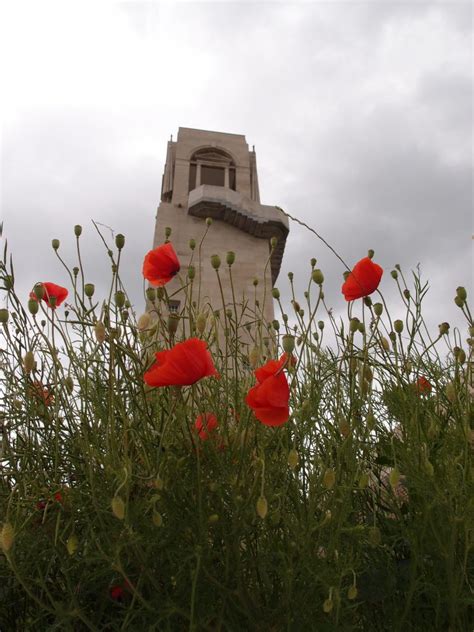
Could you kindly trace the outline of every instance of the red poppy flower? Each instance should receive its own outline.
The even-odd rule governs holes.
[[[67,298],[68,294],[68,290],[65,288],[51,282],[44,282],[40,284],[43,286],[44,290],[43,300],[47,303],[47,305],[53,309],[57,307]],[[36,294],[32,291],[29,296],[31,299],[38,300]],[[50,299],[52,297],[54,297],[56,301],[54,305],[51,304]]]
[[[257,419],[266,425],[273,426],[279,426],[285,423],[289,417],[289,397],[290,393],[287,378],[282,370],[287,356],[283,356],[279,361],[271,360],[254,372],[257,379],[257,385],[250,389],[245,400],[248,406],[252,408]]]
[[[417,381],[415,385],[416,390],[418,394],[424,394],[428,395],[431,391],[432,390],[432,386],[430,382],[424,377],[420,376]]]
[[[169,282],[180,270],[180,264],[175,251],[171,243],[168,242],[150,251],[149,251],[145,257],[143,264],[143,276],[154,286],[162,286]]]
[[[197,417],[195,423],[195,429],[198,434],[200,439],[205,440],[209,439],[209,434],[219,426],[218,421],[215,415],[211,413],[206,413]]]
[[[110,588],[110,597],[115,601],[121,601],[123,598],[124,594],[124,590],[122,586],[120,585],[115,585]]]
[[[203,378],[209,376],[219,376],[205,341],[195,338],[191,338],[175,345],[172,349],[156,352],[156,362],[144,375],[144,382],[150,386],[157,387],[174,385],[179,386],[191,385]]]
[[[377,264],[372,261],[369,257],[365,257],[356,264],[351,272],[342,286],[342,293],[344,294],[346,301],[350,301],[367,296],[374,292],[377,288],[383,274],[383,269]]]

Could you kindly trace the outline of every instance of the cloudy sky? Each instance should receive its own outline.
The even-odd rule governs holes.
[[[427,319],[435,327],[440,321],[462,322],[452,301],[457,285],[472,286],[472,9],[471,2],[388,2],[141,2],[42,2],[3,3],[0,12],[1,83],[3,87],[0,198],[4,231],[15,260],[18,289],[26,294],[37,280],[51,280],[67,286],[67,277],[49,247],[52,237],[61,239],[61,254],[75,266],[73,224],[83,224],[86,276],[103,289],[109,276],[107,258],[92,226],[91,218],[127,236],[123,275],[140,313],[141,265],[144,253],[151,247],[167,141],[182,126],[245,134],[250,145],[256,145],[262,203],[278,205],[318,230],[350,265],[375,248],[375,259],[386,271],[380,287],[389,299],[394,292],[389,270],[398,262],[408,274],[418,266],[431,287],[426,304]],[[346,307],[340,292],[342,265],[312,234],[292,224],[278,286],[285,293],[289,269],[305,284],[311,256],[315,256],[327,279],[326,298],[337,314]]]

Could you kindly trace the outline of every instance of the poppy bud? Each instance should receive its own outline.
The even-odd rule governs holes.
[[[278,331],[280,329],[280,325],[279,321],[275,319],[275,320],[272,321],[272,326],[275,331]]]
[[[180,317],[176,314],[173,313],[168,316],[167,325],[168,331],[172,334],[176,333],[176,332],[178,328]]]
[[[80,236],[82,233],[82,226],[80,225],[75,225],[74,228],[74,233],[76,237],[80,237]]]
[[[321,270],[319,269],[315,269],[312,273],[312,281],[321,286],[324,281],[324,276]]]
[[[233,264],[235,260],[235,252],[231,251],[228,251],[226,257],[226,262],[228,266],[234,265]]]
[[[15,536],[14,532],[13,527],[10,523],[7,522],[3,524],[2,529],[0,533],[0,544],[4,552],[8,552],[11,548],[13,544]]]
[[[119,250],[123,249],[123,248],[125,244],[125,236],[122,234],[117,234],[115,238],[115,242],[116,246],[118,249]]]
[[[153,524],[158,527],[161,527],[163,524],[163,519],[160,513],[155,511],[154,511],[152,516]]]
[[[358,329],[359,324],[360,322],[358,318],[356,317],[352,318],[351,319],[349,325],[349,330],[351,333],[355,333]]]
[[[0,310],[0,323],[5,324],[8,322],[9,318],[9,313],[8,309],[4,308],[3,308],[1,309]]]
[[[371,296],[366,296],[363,298],[364,304],[368,307],[370,307],[372,305],[372,301],[370,297]]]
[[[33,288],[33,292],[36,297],[39,301],[43,299],[45,293],[45,289],[43,283],[37,283]]]
[[[439,325],[439,335],[442,336],[448,333],[450,327],[449,323],[445,322],[444,322]]]
[[[172,231],[171,227],[165,227],[165,239],[168,239],[171,235]]]
[[[283,336],[282,341],[283,350],[288,354],[292,353],[295,347],[295,337],[292,335],[287,334]]]
[[[121,313],[121,318],[124,323],[128,318],[129,316],[129,314],[128,310],[123,310]]]
[[[85,284],[84,289],[85,294],[88,298],[92,298],[93,295],[95,291],[95,287],[94,284],[90,283],[86,283],[88,284]]]
[[[389,333],[389,337],[393,345],[397,344],[396,343],[396,335],[394,331],[390,331]]]
[[[78,540],[77,536],[73,534],[68,539],[66,545],[68,553],[71,557],[74,554],[78,547]]]
[[[104,325],[101,321],[97,321],[94,327],[94,331],[96,339],[99,343],[100,344],[104,342],[106,338],[106,330]]]
[[[124,292],[119,290],[115,293],[114,298],[116,304],[118,308],[122,308],[124,306],[126,297],[125,296]]]
[[[290,281],[293,281],[294,276],[293,272],[288,272],[288,277]]]
[[[23,359],[23,365],[25,373],[29,374],[35,367],[36,362],[35,361],[33,353],[31,351],[27,351]]]
[[[194,279],[196,274],[195,267],[192,265],[191,264],[188,268],[188,277],[191,281],[192,280]]]
[[[331,468],[330,468],[325,471],[322,482],[324,487],[329,490],[333,488],[336,480],[336,476],[335,471]]]
[[[77,277],[79,273],[79,268],[76,266],[72,269],[74,277]]]
[[[456,290],[456,295],[463,301],[465,301],[467,298],[467,294],[466,290],[463,286],[459,286]]]
[[[156,289],[152,287],[148,287],[146,290],[146,294],[147,298],[150,302],[154,302],[156,298]]]
[[[390,472],[389,477],[389,481],[392,488],[396,488],[400,480],[400,473],[397,467],[394,467]]]
[[[348,271],[344,271],[343,274],[344,281],[348,281],[347,280],[350,274],[350,271],[346,270]]]
[[[256,504],[256,510],[259,517],[263,520],[264,520],[267,514],[268,510],[268,504],[266,499],[264,496],[260,496]]]
[[[219,255],[215,254],[211,256],[211,263],[212,267],[216,270],[218,270],[221,264],[221,261]]]
[[[371,259],[374,257],[374,251],[373,249],[369,249],[368,252],[368,258]]]
[[[218,522],[219,520],[219,515],[217,514],[213,514],[208,517],[208,523],[210,524],[214,524]]]
[[[310,262],[311,266],[311,268],[315,269],[314,268],[317,262],[317,259],[315,258],[311,258]]]
[[[253,284],[255,288],[257,286],[259,282],[258,278],[254,278],[253,280]]]
[[[347,596],[349,600],[353,600],[357,598],[358,592],[357,588],[355,584],[354,584],[350,586],[347,593]]]
[[[318,322],[318,328],[322,331],[324,329],[325,325],[324,321],[320,320]],[[317,337],[316,339],[318,339]]]
[[[116,518],[120,519],[118,520],[123,520],[125,516],[125,506],[124,502],[120,496],[114,496],[114,497],[111,502],[111,505],[112,511]]]
[[[397,279],[398,277],[398,272],[396,270],[392,270],[391,273],[391,275],[393,279]]]
[[[304,317],[304,311],[303,309],[299,309],[298,311],[298,315],[302,318]]]
[[[464,350],[458,347],[456,347],[452,350],[454,351],[454,355],[456,359],[460,364],[464,364],[466,360],[466,354]]]
[[[299,312],[300,308],[300,304],[296,301],[292,301],[292,302],[295,312]]]
[[[271,248],[274,249],[275,249],[278,242],[278,240],[276,236],[273,236],[270,241]]]
[[[274,299],[279,299],[280,297],[280,293],[278,289],[279,288],[272,288],[272,295]]]
[[[189,242],[189,247],[193,252],[196,246],[196,243],[195,239],[190,239]]]
[[[383,312],[383,304],[381,303],[375,303],[373,307],[374,308],[374,312],[376,315],[377,316],[381,316]]]
[[[381,533],[378,527],[372,527],[368,530],[368,534],[369,542],[373,547],[380,545],[381,541]]]
[[[140,316],[137,323],[137,327],[139,331],[143,331],[147,329],[150,325],[151,321],[151,317],[149,313],[147,312]]]
[[[34,299],[30,299],[28,302],[28,308],[29,312],[33,315],[35,315],[37,314],[39,309],[39,305],[38,301]]]
[[[394,321],[394,329],[396,333],[401,334],[403,330],[404,324],[403,326],[403,321],[402,321],[398,319]]]
[[[209,228],[212,224],[212,220],[213,221],[211,217],[207,217],[206,220],[206,224]]]
[[[49,306],[53,309],[56,307],[57,301],[57,297],[53,295],[51,295],[50,297],[49,295],[48,302]]]
[[[57,239],[53,239],[52,242],[52,246],[55,251],[57,251],[60,245],[60,241]]]
[[[196,321],[196,328],[198,332],[198,333],[202,334],[205,330],[207,321],[207,314],[201,312],[201,313],[198,314]]]
[[[328,614],[329,613],[332,611],[333,607],[334,604],[332,599],[330,598],[329,598],[325,600],[323,604],[323,611]]]
[[[287,323],[288,321],[288,315],[284,313],[282,315],[282,321],[283,319],[284,323]]]
[[[366,333],[365,332],[365,326],[363,322],[359,322],[358,325],[357,330],[362,334]]]
[[[67,390],[70,394],[73,392],[74,386],[74,382],[71,376],[67,376],[65,379],[64,383]]]
[[[289,467],[293,470],[298,466],[299,458],[299,457],[298,453],[296,449],[292,449],[289,451],[288,458],[288,463]]]
[[[457,295],[454,299],[455,304],[460,308],[463,308],[465,301],[463,300],[458,296]]]
[[[404,297],[408,300],[410,299],[410,291],[407,289],[406,288],[403,292]]]

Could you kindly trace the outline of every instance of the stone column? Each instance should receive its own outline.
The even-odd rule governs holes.
[[[226,168],[225,166],[225,178],[224,187],[226,188],[230,188],[229,169],[228,165]]]
[[[201,184],[201,165],[198,161],[196,169],[196,185],[195,183],[196,188],[200,186]]]

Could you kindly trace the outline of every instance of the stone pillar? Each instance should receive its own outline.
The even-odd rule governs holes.
[[[225,166],[225,176],[224,187],[226,188],[230,188],[229,169],[228,165],[226,168]]]
[[[198,161],[196,169],[196,185],[195,183],[196,188],[200,186],[201,184],[201,165]]]

